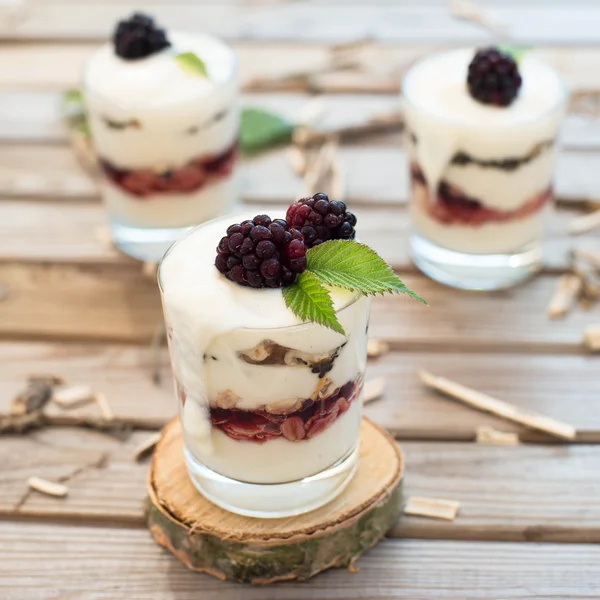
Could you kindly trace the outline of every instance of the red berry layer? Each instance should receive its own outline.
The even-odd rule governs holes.
[[[264,410],[253,411],[233,409],[224,409],[210,406],[210,416],[213,427],[218,428],[229,437],[236,440],[263,443],[270,439],[283,438],[295,442],[312,438],[324,431],[340,416],[349,409],[353,401],[358,398],[362,390],[363,380],[361,376],[354,381],[350,381],[326,398],[315,401],[308,399],[304,401],[300,410],[286,414],[272,414]]]
[[[150,170],[132,170],[122,169],[113,165],[105,159],[100,160],[101,167],[107,179],[115,185],[129,194],[141,199],[157,194],[176,193],[189,193],[194,192],[217,180],[228,176],[232,173],[237,153],[237,141],[228,148],[219,154],[211,156],[205,156],[192,160],[182,167],[161,173],[156,173]]]
[[[523,218],[541,210],[552,197],[552,189],[549,187],[516,210],[508,211],[502,211],[486,207],[479,201],[464,195],[460,190],[443,181],[438,185],[437,199],[426,206],[431,217],[444,224],[455,224],[475,226],[490,222],[504,222]],[[426,185],[425,177],[417,165],[413,164],[411,168],[411,185]]]

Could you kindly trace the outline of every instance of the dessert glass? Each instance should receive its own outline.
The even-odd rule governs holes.
[[[159,266],[159,278],[182,429],[187,470],[196,488],[215,504],[238,514],[264,518],[288,516],[313,510],[335,498],[351,480],[357,466],[370,299],[337,288],[332,290],[332,299],[346,336],[314,323],[301,323],[284,304],[281,289],[248,289],[226,280],[214,266],[215,247],[230,223],[244,220],[226,217],[198,226],[171,247]]]
[[[84,95],[89,125],[102,170],[101,191],[108,213],[111,232],[115,245],[125,253],[144,261],[158,261],[168,247],[190,227],[228,212],[237,200],[234,170],[239,122],[236,58],[232,50],[219,40],[209,36],[168,33],[172,46],[149,56],[134,60],[125,60],[116,55],[112,44],[106,44],[90,58],[84,72]],[[175,59],[175,54],[192,51],[206,64],[207,78],[188,72]]]
[[[407,151],[410,168],[411,251],[414,262],[424,273],[441,282],[456,287],[482,290],[508,287],[525,279],[539,269],[541,261],[544,215],[552,197],[552,182],[559,126],[564,112],[566,94],[559,77],[547,64],[526,55],[519,65],[523,83],[519,95],[508,108],[482,104],[470,97],[466,83],[468,65],[474,54],[474,50],[457,50],[425,58],[410,69],[403,81]]]

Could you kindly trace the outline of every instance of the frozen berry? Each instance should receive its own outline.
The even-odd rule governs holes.
[[[522,84],[522,80],[515,60],[509,55],[492,46],[487,48],[478,50],[468,67],[467,83],[470,95],[479,102],[498,106],[508,106],[515,99]]]
[[[294,283],[298,274],[306,270],[306,255],[307,249],[304,243],[302,233],[295,230],[290,231],[286,221],[279,219],[273,221],[266,215],[259,215],[253,219],[230,225],[226,231],[226,235],[219,241],[215,263],[216,268],[228,278],[238,284],[257,288],[266,287],[276,288]]]
[[[346,205],[340,201],[330,201],[327,195],[323,193],[318,193],[310,198],[302,198],[290,206],[287,211],[286,220],[293,233],[302,233],[306,247],[310,248],[331,239],[355,239],[355,227],[357,221],[355,215],[346,211]]]
[[[147,57],[168,47],[171,45],[166,36],[164,29],[159,28],[155,25],[154,20],[150,17],[141,13],[134,13],[129,19],[119,21],[113,35],[113,41],[116,54],[122,58],[128,60],[133,60]]]

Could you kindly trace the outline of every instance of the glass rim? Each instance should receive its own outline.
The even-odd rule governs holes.
[[[421,57],[414,62],[404,74],[401,79],[401,95],[402,101],[415,110],[430,116],[434,117],[443,122],[459,125],[473,125],[466,121],[442,116],[430,110],[426,110],[414,102],[406,91],[407,89],[407,80],[423,63],[436,57],[451,53],[455,53],[469,49],[467,46],[460,48],[453,48],[433,53],[429,53]],[[556,76],[560,86],[561,93],[559,98],[556,103],[546,110],[539,114],[518,121],[513,124],[499,123],[488,122],[484,124],[476,124],[477,127],[484,130],[505,129],[531,124],[550,115],[564,107],[568,98],[568,90],[563,79],[553,66],[538,57],[530,57],[527,59],[536,61],[546,66],[552,70]]]
[[[212,90],[207,94],[203,94],[203,98],[211,97],[215,92],[224,88],[237,80],[239,72],[239,61],[238,56],[234,49],[222,39],[209,33],[191,33],[175,30],[171,33],[178,34],[183,34],[195,37],[202,37],[221,46],[227,52],[231,58],[231,68],[227,78],[222,81],[216,82]],[[128,111],[133,110],[148,109],[148,107],[143,105],[135,105],[123,106],[122,104],[115,102],[104,94],[97,92],[94,87],[89,84],[87,75],[89,64],[99,50],[103,47],[112,44],[110,39],[97,48],[85,61],[82,71],[81,86],[84,93],[84,103],[86,91],[88,91],[100,98],[105,99],[116,105],[122,110]],[[152,110],[161,111],[169,111],[173,109],[173,105],[159,107],[153,107]],[[172,45],[160,51],[168,51],[173,49]]]
[[[157,283],[162,297],[166,293],[161,280],[161,275],[163,264],[175,247],[199,230],[218,221],[231,218],[233,222],[240,222],[247,219],[238,219],[245,213],[232,213],[220,216],[191,227],[186,233],[172,243],[159,261],[157,269]],[[303,328],[315,326],[324,327],[320,324],[313,322],[303,322],[301,323],[276,327],[238,327],[231,331],[276,331],[289,330],[295,328]],[[356,290],[353,296],[342,306],[335,311],[335,315],[339,315],[354,305],[362,298],[369,298]],[[270,291],[283,288],[260,288],[254,290],[258,293]],[[230,282],[232,286],[237,284]],[[250,290],[255,288],[246,287]],[[224,277],[221,273],[220,276]]]

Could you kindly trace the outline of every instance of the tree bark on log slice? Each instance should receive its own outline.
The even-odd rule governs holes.
[[[165,428],[153,456],[148,483],[148,526],[156,542],[167,549],[189,568],[223,579],[262,584],[285,580],[304,580],[332,567],[352,567],[357,559],[380,540],[399,517],[402,507],[402,491],[403,457],[393,439],[387,433],[363,417],[360,434],[360,460],[356,475],[342,494],[327,505],[309,513],[289,518],[259,519],[241,516],[217,507],[199,493],[189,479],[184,462],[180,424],[178,420],[171,421]]]

